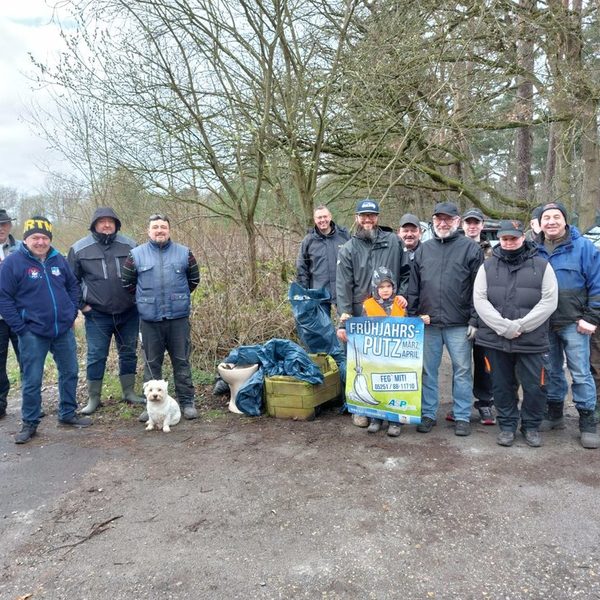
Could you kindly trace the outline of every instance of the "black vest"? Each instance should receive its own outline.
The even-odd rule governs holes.
[[[487,282],[487,296],[489,301],[502,316],[511,320],[516,320],[528,314],[541,298],[542,281],[548,264],[545,259],[526,251],[518,262],[511,264],[498,257],[496,253],[484,262]],[[494,348],[506,352],[538,353],[547,351],[549,347],[548,334],[548,321],[533,331],[522,334],[512,340],[499,336],[479,318],[479,329],[477,337],[477,345]]]

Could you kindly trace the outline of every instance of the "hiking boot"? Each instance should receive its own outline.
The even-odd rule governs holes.
[[[37,431],[37,427],[33,425],[23,424],[20,432],[16,434],[14,440],[16,444],[24,444],[28,442],[36,435]]]
[[[455,436],[469,436],[471,433],[471,427],[469,422],[460,420],[455,422]]]
[[[138,420],[140,422],[145,423],[148,421],[149,417],[147,410],[145,410],[139,415]]]
[[[493,411],[491,406],[479,406],[478,410],[480,417],[481,424],[488,426],[496,425],[496,419]]]
[[[61,425],[70,426],[78,428],[85,428],[90,426],[94,423],[89,417],[83,416],[74,415],[70,417],[65,419],[59,419],[59,424]]]
[[[498,434],[495,442],[499,445],[509,447],[513,445],[515,438],[515,434],[513,431],[505,430],[501,430]]]
[[[542,437],[539,431],[535,430],[522,430],[522,433],[525,439],[526,444],[531,447],[540,447],[542,444]]]
[[[87,404],[80,412],[84,415],[92,415],[101,405],[101,398],[102,380],[98,380],[92,381],[88,380],[88,400]]]
[[[390,422],[388,428],[387,435],[391,437],[396,437],[400,436],[401,432],[401,424],[399,423],[394,422]]]
[[[563,409],[564,411],[564,404],[561,402],[548,402],[539,431],[541,432],[545,432],[553,430],[560,430],[565,428]]]
[[[119,376],[122,390],[122,397],[121,401],[126,402],[130,404],[145,404],[145,398],[139,396],[134,392],[134,388],[136,375],[134,374],[129,374]]]
[[[437,424],[436,420],[426,416],[421,418],[421,423],[417,425],[416,430],[421,433],[429,433],[433,427]]]
[[[445,417],[445,420],[451,422],[455,422],[455,419],[453,411],[451,411],[447,413]]]
[[[230,394],[230,388],[228,384],[220,377],[218,377],[214,385],[212,392],[213,396],[219,396],[223,395]]]
[[[198,418],[198,414],[197,410],[194,405],[186,405],[182,407],[182,413],[184,418],[188,420],[192,420]]]
[[[579,428],[581,433],[581,437],[580,439],[582,447],[588,449],[597,449],[600,445],[600,437],[597,433],[597,428],[594,416],[594,410],[586,410],[578,409],[580,417],[579,420]]]
[[[355,426],[363,428],[368,427],[369,423],[369,421],[367,417],[362,415],[359,415],[353,412],[352,417],[352,422]]]
[[[369,424],[367,430],[368,433],[377,433],[381,428],[382,423],[381,419],[374,418],[370,418],[369,420]]]

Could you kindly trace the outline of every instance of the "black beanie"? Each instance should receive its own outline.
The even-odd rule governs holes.
[[[24,222],[23,239],[24,240],[32,234],[39,233],[46,235],[52,240],[52,224],[48,219],[42,216],[34,216]]]

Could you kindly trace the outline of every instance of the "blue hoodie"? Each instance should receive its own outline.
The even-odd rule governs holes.
[[[4,260],[0,269],[0,313],[11,329],[19,335],[31,332],[42,337],[55,338],[65,333],[72,326],[77,314],[79,304],[80,288],[77,280],[66,260],[58,251],[51,247],[46,260],[42,262],[29,252],[27,245],[23,244]]]

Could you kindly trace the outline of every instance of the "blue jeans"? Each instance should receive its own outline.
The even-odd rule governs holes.
[[[452,389],[454,418],[458,421],[469,421],[471,412],[471,397],[473,381],[471,367],[472,344],[467,338],[467,326],[437,327],[425,326],[423,371],[422,414],[435,420],[439,403],[438,390],[438,372],[441,362],[444,344],[447,348],[452,364],[453,374]]]
[[[5,412],[7,407],[7,399],[10,388],[10,382],[7,374],[6,367],[8,355],[9,344],[11,343],[18,362],[20,363],[18,341],[18,337],[10,328],[5,321],[0,319],[0,412]]]
[[[76,393],[78,378],[78,367],[76,342],[73,330],[69,328],[67,332],[56,338],[45,338],[29,332],[19,336],[19,344],[23,376],[22,383],[22,420],[24,424],[35,426],[39,425],[41,406],[41,389],[46,355],[51,352],[58,370],[58,383],[59,395],[58,420],[67,420],[74,416],[77,408]]]
[[[594,410],[596,403],[596,389],[590,366],[590,336],[578,333],[576,329],[576,324],[570,324],[556,331],[551,330],[549,336],[550,342],[547,389],[548,403],[563,403],[568,391],[568,386],[563,367],[563,352],[566,357],[567,363],[572,379],[571,391],[574,403],[578,410]]]
[[[84,314],[87,345],[87,381],[98,381],[103,379],[111,341],[114,334],[119,361],[119,375],[136,374],[137,358],[137,343],[139,327],[139,320],[137,309],[133,308],[121,314],[113,315],[102,313],[93,309]]]

